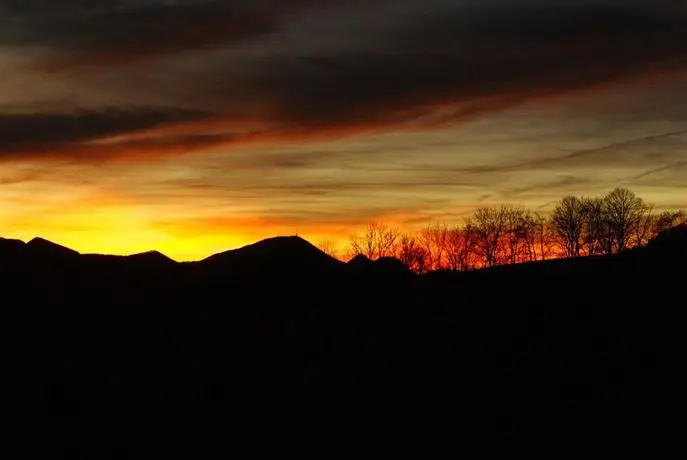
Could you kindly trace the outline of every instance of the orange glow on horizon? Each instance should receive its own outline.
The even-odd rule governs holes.
[[[132,205],[102,204],[76,205],[70,208],[65,207],[58,213],[43,213],[32,215],[25,214],[1,220],[3,231],[0,237],[18,239],[26,242],[35,237],[41,237],[83,253],[93,253],[119,255],[127,255],[153,250],[157,250],[177,261],[193,261],[202,259],[216,253],[241,247],[274,236],[299,235],[316,245],[320,241],[332,241],[343,249],[350,235],[345,231],[311,225],[299,227],[256,219],[219,219],[187,218],[171,219],[164,222],[157,221],[154,217]]]
[[[2,230],[0,237],[18,239],[26,242],[35,237],[41,237],[83,253],[126,255],[155,250],[159,251],[177,261],[195,261],[226,250],[235,249],[269,237],[298,235],[315,245],[326,242],[334,249],[339,257],[346,257],[351,236],[363,230],[365,224],[356,219],[349,222],[326,223],[285,221],[260,217],[209,217],[176,215],[163,219],[152,210],[116,196],[104,194],[89,198],[69,196],[55,197],[48,204],[49,208],[37,208],[35,212],[20,212],[2,216],[0,223]],[[413,230],[405,223],[416,217],[412,211],[393,214],[383,214],[374,219],[404,230]],[[36,205],[43,200],[25,201],[23,205]]]
[[[2,233],[2,238],[18,239],[27,242],[38,236],[68,247],[84,254],[92,253],[97,254],[127,255],[156,250],[179,262],[201,260],[213,254],[245,246],[270,237],[295,235],[295,232],[271,232],[264,228],[240,235],[231,233],[203,235],[185,238],[168,234],[152,228],[141,228],[124,232],[118,226],[98,231],[69,228],[47,228],[39,234],[30,229],[17,229]],[[333,241],[339,252],[343,253],[349,238],[313,232],[302,233],[297,234],[315,245],[322,241]]]

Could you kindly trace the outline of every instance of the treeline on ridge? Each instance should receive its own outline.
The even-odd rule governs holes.
[[[645,245],[658,234],[668,229],[687,224],[687,213],[683,210],[668,210],[657,213],[641,198],[627,188],[618,188],[599,197],[564,196],[547,215],[514,204],[505,204],[479,208],[461,224],[431,224],[417,232],[405,232],[381,222],[370,223],[362,233],[351,236],[348,251],[341,255],[331,241],[320,241],[319,248],[335,257],[346,258],[363,255],[373,260],[390,257],[396,258],[417,273],[440,270],[466,271],[500,265],[538,261],[556,258],[614,254]]]

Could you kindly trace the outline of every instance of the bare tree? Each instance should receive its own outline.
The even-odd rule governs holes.
[[[513,264],[518,262],[520,250],[520,238],[519,225],[520,209],[509,205],[505,205],[504,223],[505,225],[502,238],[502,244],[501,248],[503,252],[502,257],[504,263]]]
[[[338,259],[340,255],[336,245],[333,240],[325,239],[327,240],[322,240],[317,243],[316,246],[320,250],[331,257]]]
[[[462,227],[458,226],[449,230],[447,243],[446,258],[446,267],[453,270],[464,271],[473,270],[478,265],[476,248],[477,244],[471,228],[467,225]]]
[[[395,256],[417,273],[440,269],[467,270],[507,263],[543,260],[564,255],[568,257],[608,254],[645,244],[660,231],[687,221],[687,214],[682,211],[667,211],[655,216],[643,200],[627,189],[619,188],[598,198],[583,198],[569,195],[562,198],[548,217],[531,211],[523,207],[510,204],[478,208],[464,225],[451,227],[445,224],[430,224],[414,235],[400,233],[397,229],[378,222],[368,225],[363,233],[351,237],[350,256],[361,254],[373,259]],[[324,240],[318,246],[330,255],[337,256],[334,244]]]
[[[350,245],[350,252],[355,255],[361,254],[371,259],[378,259],[384,257],[393,257],[396,252],[396,247],[400,233],[398,230],[380,222],[373,222],[367,226],[363,234],[351,236]]]
[[[444,224],[430,224],[421,230],[419,237],[420,244],[424,247],[428,258],[428,268],[435,270],[446,268],[446,260],[450,229]]]
[[[504,236],[504,246],[506,261],[509,263],[516,263],[524,261],[532,261],[537,260],[536,245],[536,236],[538,225],[537,217],[530,211],[522,206],[506,205],[506,223],[507,227]]]
[[[534,261],[539,260],[538,250],[541,244],[545,235],[544,228],[546,220],[528,210],[520,207],[517,211],[517,219],[515,223],[514,231],[519,245],[520,261]]]
[[[468,222],[468,224],[477,239],[477,247],[485,265],[491,268],[501,262],[502,237],[507,228],[507,224],[508,214],[510,209],[510,205],[501,205],[496,207],[484,207],[478,208]]]
[[[687,213],[683,210],[667,210],[657,215],[654,221],[654,226],[653,230],[654,236],[659,233],[665,230],[668,230],[681,224],[687,222]]]
[[[557,236],[561,238],[567,257],[578,257],[581,251],[586,211],[584,201],[577,197],[569,195],[563,198],[555,207],[551,216],[551,221],[552,227]]]
[[[583,247],[586,251],[587,255],[608,254],[613,253],[613,236],[611,231],[609,218],[603,198],[582,198],[583,211],[584,215],[583,220]]]
[[[657,216],[653,211],[653,207],[648,207],[646,213],[639,223],[636,233],[632,242],[632,246],[645,246],[655,235],[654,230],[656,226]]]
[[[533,238],[535,246],[536,256],[536,260],[545,260],[554,256],[555,239],[553,230],[547,217],[536,212],[533,216],[534,224],[533,230],[534,234]]]
[[[424,247],[420,243],[417,238],[411,235],[405,234],[400,237],[398,247],[397,258],[410,269],[420,274],[424,273],[429,269],[427,264],[428,258],[427,253]]]
[[[604,209],[608,219],[610,231],[613,239],[614,249],[618,252],[625,250],[631,242],[636,236],[645,217],[648,212],[648,208],[644,201],[629,190],[624,188],[617,188],[603,197]]]

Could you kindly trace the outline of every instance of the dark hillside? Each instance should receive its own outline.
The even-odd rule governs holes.
[[[156,252],[124,257],[81,255],[45,242],[28,245],[0,240],[0,260],[4,261],[0,288],[4,294],[0,332],[7,347],[3,365],[9,374],[8,385],[44,392],[97,395],[113,391],[125,397],[149,397],[169,391],[191,397],[238,382],[453,382],[476,389],[504,385],[511,389],[539,388],[546,382],[574,384],[591,391],[622,392],[657,377],[678,348],[681,297],[676,288],[682,281],[682,240],[675,239],[618,255],[524,264],[465,273],[446,272],[417,276],[401,268],[396,260],[337,262],[300,238],[278,238],[215,256],[194,264],[179,264]]]

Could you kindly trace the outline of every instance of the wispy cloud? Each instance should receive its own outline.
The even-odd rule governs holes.
[[[221,1],[136,1],[102,0],[98,2],[62,1],[58,10],[51,2],[29,0],[21,4],[13,2],[5,5],[2,38],[5,43],[44,47],[53,52],[39,68],[46,70],[66,70],[87,66],[92,67],[128,64],[132,62],[204,49],[236,45],[276,32],[287,15],[302,8],[309,2],[291,1],[287,6],[279,2],[261,0],[246,2],[229,0]]]
[[[56,113],[0,114],[0,160],[17,155],[27,156],[57,153],[69,155],[70,150],[77,154],[79,145],[92,141],[151,128],[182,120],[190,120],[208,116],[206,114],[188,110],[172,110],[138,109],[130,110],[110,109],[96,112]]]
[[[183,121],[183,110],[212,112],[224,130],[208,132],[195,122],[188,127],[196,131],[181,136],[172,129],[161,138],[101,149],[101,155],[119,155],[128,150],[157,150],[173,152],[244,143],[347,136],[361,132],[394,131],[441,126],[509,108],[528,101],[601,85],[687,58],[687,14],[665,3],[652,1],[599,1],[451,2],[439,0],[417,2],[406,0],[399,2],[295,2],[179,1],[102,2],[90,7],[57,10],[39,2],[5,7],[2,39],[8,50],[29,44],[40,48],[37,66],[52,66],[57,58],[70,71],[68,85],[82,85],[91,92],[117,94],[123,111],[141,103],[141,96],[175,108],[167,118],[158,111],[152,118],[140,115],[119,116],[115,130],[119,134]],[[2,151],[27,152],[37,131],[24,129],[32,124],[49,131],[69,121],[58,121],[56,114],[38,112],[14,121],[6,114],[0,121],[14,130]],[[88,139],[112,134],[110,129],[92,129],[94,122],[86,120]],[[55,156],[66,152],[59,146],[65,136],[53,134]],[[258,122],[252,131],[235,130],[247,120]],[[149,58],[163,55],[169,58],[162,63],[148,62]],[[329,26],[337,37],[320,36]],[[67,114],[63,120],[77,120],[81,114]],[[80,63],[91,63],[93,68],[80,70]],[[66,99],[63,109],[68,113],[71,102]],[[368,19],[371,14],[379,19],[372,24]],[[211,47],[216,53],[202,53]]]

